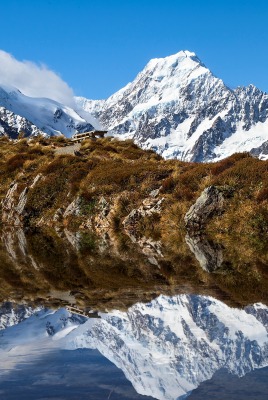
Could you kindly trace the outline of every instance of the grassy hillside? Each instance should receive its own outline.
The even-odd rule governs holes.
[[[17,199],[27,186],[27,199],[22,220],[23,226],[32,229],[46,229],[57,228],[57,232],[66,229],[71,232],[82,232],[82,247],[92,246],[90,234],[91,230],[104,237],[105,230],[109,231],[110,243],[106,261],[101,257],[92,271],[92,260],[89,256],[87,267],[79,267],[86,271],[78,274],[77,287],[81,288],[85,280],[80,277],[89,274],[92,286],[99,290],[103,283],[108,287],[126,288],[141,285],[141,292],[145,294],[148,288],[143,286],[143,281],[169,286],[189,283],[195,287],[200,283],[217,286],[224,293],[229,293],[237,302],[267,300],[268,271],[268,161],[261,161],[245,153],[235,155],[216,163],[187,163],[176,160],[164,160],[153,152],[141,150],[130,141],[119,141],[106,138],[95,141],[84,141],[78,155],[55,155],[55,147],[69,145],[68,140],[63,138],[37,139],[30,141],[25,140],[15,143],[0,138],[0,197],[4,199],[12,182],[18,182]],[[184,222],[184,215],[206,187],[215,185],[227,190],[230,195],[226,198],[223,213],[212,218],[206,228],[205,234],[210,241],[221,247],[224,258],[222,268],[212,278],[202,270],[184,240],[186,232]],[[160,214],[153,213],[139,220],[135,229],[136,245],[130,244],[122,223],[125,217],[149,198],[152,191],[160,188],[159,198],[164,199]],[[158,267],[160,271],[155,274],[157,267],[148,265],[148,258],[144,261],[144,250],[141,242],[146,238],[161,243],[163,256],[159,257]],[[70,285],[54,274],[53,266],[50,277],[48,267],[43,270],[50,287],[53,280],[56,290],[62,290]],[[10,267],[2,270],[11,282],[23,281],[28,288],[28,278],[10,274]],[[102,226],[104,210],[103,201],[111,208],[108,228]],[[79,199],[78,212],[64,216],[64,212],[75,199]],[[134,245],[139,247],[142,261],[130,261],[129,254],[135,254]],[[111,274],[104,279],[103,269],[106,264]],[[42,178],[31,188],[34,179],[39,173]],[[40,258],[42,254],[37,245],[36,258]],[[39,282],[29,278],[33,285],[40,287]],[[9,229],[6,222],[2,223],[2,229]],[[79,263],[85,262],[81,255]],[[28,241],[34,242],[28,234]],[[46,282],[41,275],[40,282]],[[112,296],[118,297],[115,290]],[[39,261],[43,266],[45,261]]]
[[[91,213],[97,212],[96,205],[101,195],[110,202],[117,197],[116,210],[114,217],[116,226],[120,227],[121,220],[134,208],[139,206],[152,190],[161,187],[160,193],[165,200],[160,218],[152,221],[143,221],[142,231],[149,231],[153,221],[153,229],[158,235],[165,236],[172,231],[184,228],[183,218],[192,203],[193,204],[204,188],[213,185],[227,187],[234,194],[227,201],[224,214],[210,222],[208,230],[219,236],[228,233],[234,237],[244,235],[251,237],[257,244],[268,237],[268,161],[260,161],[246,153],[236,154],[220,162],[207,164],[195,163],[187,163],[175,160],[164,160],[153,152],[141,150],[130,141],[118,141],[109,139],[91,140],[84,141],[78,156],[66,155],[56,156],[53,146],[62,146],[68,144],[67,139],[59,138],[57,139],[44,139],[28,142],[24,140],[14,144],[0,139],[0,174],[1,198],[4,198],[11,182],[15,180],[22,187],[33,180],[37,174],[42,174],[43,178],[29,193],[26,208],[29,215],[28,222],[32,227],[43,215],[48,221],[59,207],[66,207],[75,196],[80,196],[82,205],[81,219]]]

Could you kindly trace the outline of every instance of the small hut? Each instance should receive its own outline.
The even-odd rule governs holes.
[[[85,132],[81,133],[77,133],[72,136],[71,141],[76,142],[80,142],[86,139],[92,139],[103,138],[104,136],[108,131],[95,130],[93,131]]]

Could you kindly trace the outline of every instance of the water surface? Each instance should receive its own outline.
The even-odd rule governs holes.
[[[268,325],[267,256],[264,252],[246,262],[244,255],[238,256],[236,251],[206,237],[178,237],[176,242],[167,244],[148,238],[105,237],[101,239],[87,233],[63,231],[31,232],[11,229],[2,231],[0,247],[0,296],[2,303],[0,310],[0,397],[6,400],[21,399],[65,399],[144,399],[175,400],[186,398],[193,399],[224,399],[263,400],[267,398],[268,367]],[[255,254],[253,249],[249,249],[249,254]]]

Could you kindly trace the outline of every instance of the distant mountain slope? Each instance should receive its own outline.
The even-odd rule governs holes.
[[[33,124],[25,118],[19,115],[15,114],[4,107],[0,107],[0,136],[5,135],[13,139],[17,139],[20,134],[26,136],[24,137],[39,135],[39,134],[44,135],[43,131],[39,129]]]
[[[15,139],[19,132],[23,131],[26,136],[36,135],[41,133],[51,135],[63,134],[68,137],[72,136],[76,132],[83,132],[94,129],[91,123],[83,118],[75,111],[71,108],[63,105],[53,100],[42,98],[33,98],[26,96],[16,89],[11,87],[4,86],[0,86],[0,135],[5,134]]]
[[[133,81],[106,100],[90,100],[80,97],[74,98],[74,109],[49,99],[27,97],[14,87],[0,86],[0,135],[5,134],[15,139],[22,130],[28,136],[43,133],[49,135],[64,134],[67,138],[78,132],[83,132],[94,129],[108,129],[112,135],[122,138],[133,138],[138,145],[145,149],[153,149],[165,158],[176,158],[187,161],[209,161],[222,159],[236,152],[250,151],[262,159],[268,159],[268,150],[266,142],[268,141],[268,95],[251,85],[233,90],[227,87],[222,80],[214,76],[195,54],[188,51],[182,51],[169,57],[151,60]]]
[[[94,114],[102,126],[110,130],[112,134],[123,138],[128,137],[134,138],[135,142],[145,149],[152,148],[166,158],[176,158],[188,161],[203,161],[218,160],[228,156],[235,152],[249,151],[254,148],[258,149],[268,138],[268,95],[252,85],[233,90],[227,87],[221,79],[216,78],[194,54],[188,51],[181,51],[177,54],[164,58],[151,60],[132,82],[104,101],[95,101],[77,98],[77,103],[87,111]],[[262,158],[268,158],[268,153],[265,149],[260,152]]]

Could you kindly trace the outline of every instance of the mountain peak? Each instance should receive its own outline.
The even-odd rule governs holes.
[[[152,66],[167,64],[171,66],[171,67],[175,67],[179,64],[188,63],[188,66],[195,64],[199,64],[203,66],[204,66],[202,62],[200,60],[195,53],[187,50],[183,50],[172,55],[160,58],[155,58],[150,60],[147,66],[154,67]]]
[[[209,70],[205,66],[196,55],[195,53],[185,50],[186,51],[181,51],[173,55],[162,58],[157,58],[153,59],[148,63],[144,69],[139,75],[145,74],[151,76],[153,80],[160,82],[161,81],[166,82],[168,86],[177,86],[178,82],[180,82],[180,84],[187,85],[187,83],[197,78],[201,75],[207,74],[211,74]]]
[[[194,52],[193,52],[186,50],[182,50],[176,53],[165,57],[155,58],[150,60],[150,62],[160,62],[172,60],[176,59],[180,59],[181,60],[187,58],[195,59],[200,61]]]
[[[103,102],[101,106],[97,103],[95,111],[91,103],[90,109],[103,126],[116,136],[123,138],[133,138],[142,148],[155,150],[165,158],[177,158],[186,161],[206,161],[219,160],[226,157],[235,152],[248,151],[258,148],[267,142],[268,116],[268,96],[253,85],[232,90],[227,87],[222,80],[214,76],[211,72],[200,60],[195,53],[188,50],[183,50],[167,57],[152,59],[132,82]],[[268,154],[264,153],[261,157],[268,158]]]

